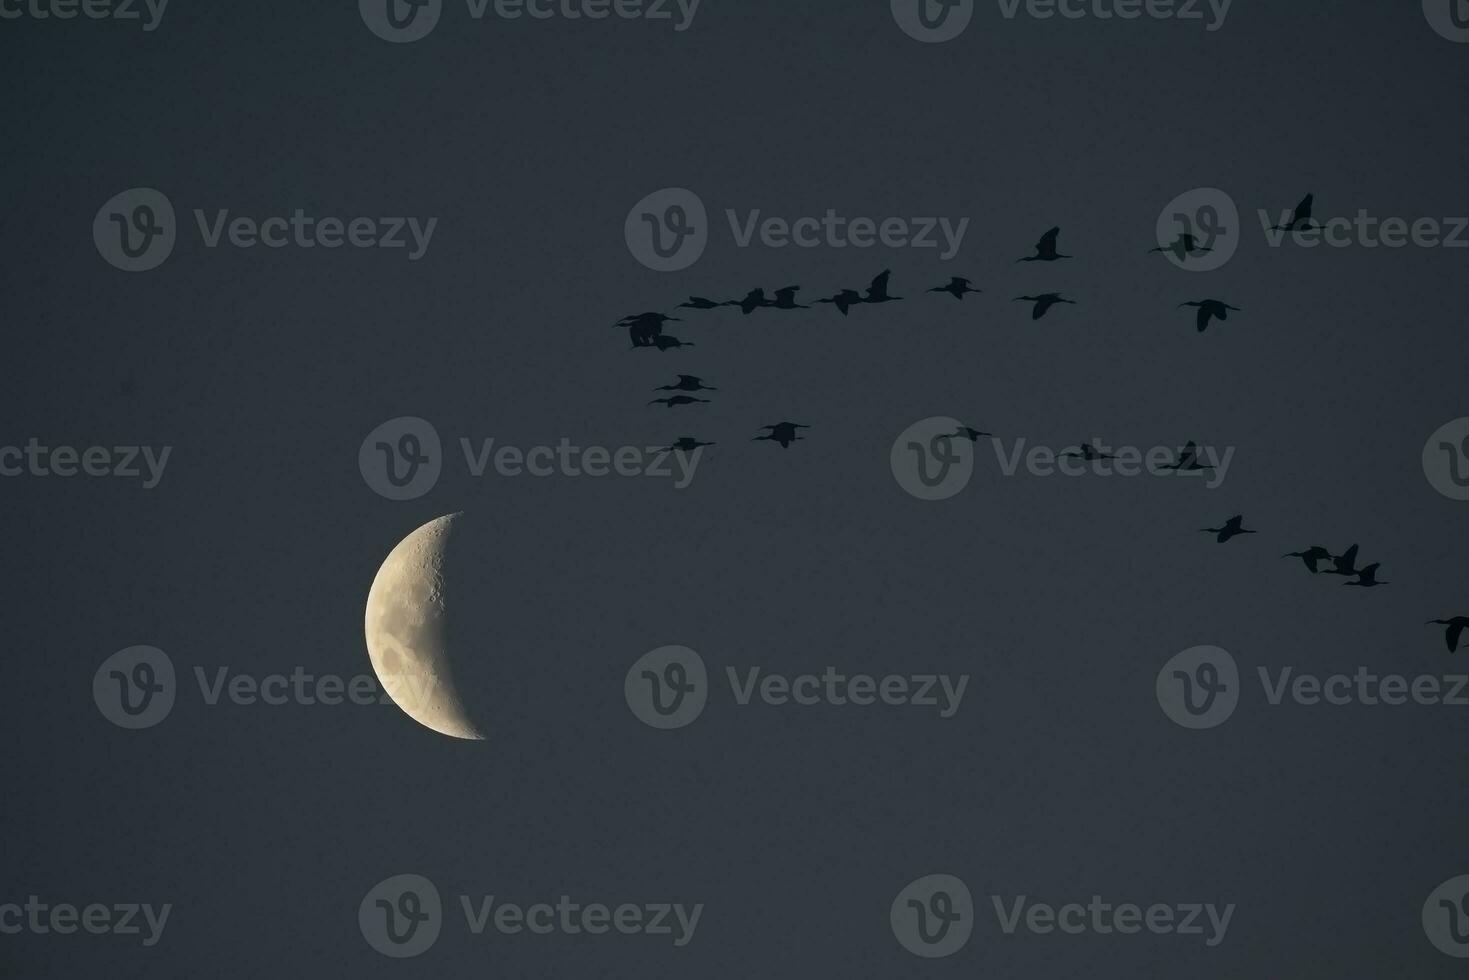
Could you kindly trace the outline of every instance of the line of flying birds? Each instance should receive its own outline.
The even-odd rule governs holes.
[[[813,305],[832,305],[844,318],[855,306],[887,304],[905,299],[890,293],[890,269],[873,278],[864,293],[848,287],[808,305],[796,302],[801,286],[787,286],[768,296],[763,288],[753,289],[740,299],[716,300],[694,295],[677,308],[705,311],[728,307],[737,308],[746,316],[762,309],[786,311],[811,309]],[[1299,559],[1311,574],[1335,575],[1353,579],[1342,584],[1369,589],[1391,583],[1377,578],[1380,561],[1357,568],[1358,544],[1354,544],[1339,555],[1319,545],[1281,556]],[[665,351],[695,346],[663,333],[664,323],[682,322],[679,318],[652,311],[622,317],[615,325],[628,328],[633,347]],[[710,402],[688,393],[718,391],[697,376],[680,374],[674,383],[654,389],[675,394],[648,402],[672,408]],[[1240,308],[1217,298],[1182,302],[1179,308],[1194,308],[1196,329],[1202,334],[1214,320],[1224,321]],[[1054,262],[1075,257],[1058,251],[1060,226],[1045,231],[1034,247],[1034,254],[1021,257],[1017,262]],[[1170,243],[1150,249],[1148,254],[1169,253],[1181,261],[1214,250],[1186,232]],[[797,432],[810,426],[790,421],[764,426],[752,441],[773,441],[786,448],[803,438]],[[1040,320],[1056,305],[1080,305],[1057,291],[1016,296],[1013,301],[1031,303],[1031,320]],[[1313,223],[1314,194],[1306,194],[1285,224],[1271,226],[1274,231],[1293,232],[1322,227]],[[1215,468],[1199,460],[1196,444],[1191,441],[1180,449],[1176,460],[1161,469],[1194,472]],[[1259,533],[1243,526],[1244,516],[1236,514],[1219,527],[1198,529],[1223,544],[1240,535]],[[925,292],[947,294],[961,302],[967,295],[982,293],[969,278],[955,276]],[[1443,625],[1447,648],[1454,653],[1469,623],[1467,616],[1431,620],[1425,625]],[[1089,461],[1117,458],[1086,442],[1061,456]],[[661,452],[691,451],[716,444],[684,436]],[[949,437],[976,441],[994,434],[961,424]]]
[[[718,300],[692,295],[677,308],[705,311],[723,308],[737,308],[746,316],[763,309],[786,311],[811,309],[815,305],[832,305],[844,318],[854,306],[887,304],[905,299],[890,292],[891,269],[874,276],[864,293],[849,287],[805,305],[796,300],[802,286],[785,286],[768,296],[764,288],[754,288],[740,299]],[[628,328],[632,349],[679,350],[696,345],[664,333],[664,324],[683,320],[655,310],[623,316],[615,325]],[[650,402],[672,408],[709,403],[708,399],[694,397],[690,392],[718,390],[707,386],[696,376],[680,374],[675,383],[654,390],[676,393]],[[1194,308],[1197,331],[1204,332],[1213,320],[1225,321],[1230,313],[1241,309],[1217,298],[1181,302],[1180,307]],[[1033,254],[1020,257],[1016,262],[1055,262],[1076,257],[1059,251],[1060,226],[1047,230],[1034,245]],[[1031,320],[1038,321],[1058,305],[1080,305],[1056,291],[1016,296],[1013,301],[1031,303]],[[797,431],[808,426],[790,421],[766,426],[755,440],[771,440],[786,448],[802,438]],[[1182,261],[1195,254],[1211,252],[1212,248],[1201,245],[1193,234],[1182,234],[1171,244],[1150,249],[1149,253],[1172,253]],[[961,302],[967,295],[982,293],[968,277],[953,276],[947,283],[929,288],[925,292],[946,294]],[[1286,230],[1309,228],[1313,196],[1308,194],[1295,211]],[[687,451],[715,444],[685,436],[666,449]],[[1191,444],[1180,455],[1178,469],[1207,469],[1199,464]],[[1065,454],[1087,460],[1108,458],[1089,445],[1083,445],[1077,453]],[[953,435],[978,440],[977,430],[965,428]]]
[[[738,309],[746,316],[763,309],[787,311],[812,309],[814,305],[831,305],[845,317],[853,307],[903,301],[906,297],[891,295],[891,269],[874,277],[864,292],[845,287],[831,296],[817,298],[812,305],[796,301],[802,286],[786,286],[768,296],[764,287],[752,289],[739,299],[717,300],[692,295],[676,308],[705,311],[729,307]],[[664,324],[683,320],[655,310],[622,317],[615,326],[628,328],[633,347],[667,351],[695,345],[663,332]],[[1197,330],[1203,333],[1214,320],[1225,321],[1231,313],[1242,309],[1220,299],[1204,298],[1179,304],[1196,309],[1195,322]],[[1034,254],[1022,257],[1017,262],[1053,262],[1076,257],[1058,251],[1060,226],[1049,229],[1034,245]],[[1012,300],[1031,304],[1031,320],[1041,320],[1057,305],[1081,305],[1055,291],[1019,295]],[[1193,234],[1182,234],[1171,244],[1150,249],[1150,253],[1171,253],[1183,260],[1194,254],[1209,252],[1213,249],[1199,244]],[[928,288],[925,292],[947,294],[961,302],[967,295],[983,293],[970,278],[954,276],[946,283]],[[1288,230],[1303,230],[1309,227],[1309,194],[1288,226],[1276,226]]]
[[[1286,553],[1280,557],[1298,559],[1311,574],[1334,575],[1356,580],[1343,582],[1347,586],[1371,588],[1391,583],[1377,578],[1381,563],[1377,562],[1358,567],[1359,545],[1355,543],[1338,555],[1327,548],[1319,545],[1313,545],[1303,550]],[[1469,627],[1469,616],[1456,616],[1427,621],[1424,625],[1440,625],[1446,627],[1445,642],[1449,652],[1456,652],[1464,631]],[[1201,528],[1200,532],[1214,534],[1216,542],[1223,544],[1240,535],[1259,533],[1255,530],[1243,527],[1243,515],[1234,515],[1219,528]]]

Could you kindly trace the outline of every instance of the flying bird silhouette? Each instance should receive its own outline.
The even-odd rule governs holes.
[[[981,293],[982,290],[971,288],[971,280],[961,277],[952,277],[948,284],[931,288],[927,292],[940,293],[948,293],[961,302],[967,293]]]
[[[1466,628],[1469,628],[1469,617],[1461,616],[1455,616],[1451,618],[1428,621],[1427,625],[1443,625],[1447,627],[1445,635],[1446,646],[1451,653],[1456,652],[1460,639]]]
[[[1054,261],[1061,259],[1067,259],[1074,256],[1057,253],[1057,241],[1061,230],[1059,226],[1051,229],[1042,236],[1035,246],[1036,255],[1021,258],[1016,262]]]
[[[1291,218],[1286,225],[1274,225],[1271,230],[1288,231],[1307,230],[1313,227],[1311,223],[1314,198],[1314,194],[1308,193],[1295,208]]]
[[[1354,565],[1358,552],[1358,545],[1354,544],[1340,556],[1331,556],[1334,567],[1330,569],[1325,569],[1323,574],[1329,574],[1347,576],[1356,576],[1358,572]]]
[[[703,297],[691,296],[688,301],[678,304],[678,308],[688,308],[702,310],[713,309],[738,304],[732,301],[714,301]]]
[[[778,443],[784,448],[788,448],[793,441],[805,441],[797,433],[798,429],[810,428],[806,425],[787,422],[783,422],[773,425],[766,425],[761,428],[768,431],[766,435],[755,437],[750,441],[773,441]]]
[[[1357,586],[1368,588],[1391,583],[1376,580],[1376,573],[1380,567],[1380,563],[1374,563],[1357,572],[1358,581],[1342,583],[1347,586]]]
[[[716,445],[716,443],[710,442],[702,442],[692,437],[682,437],[670,446],[655,451],[659,453],[664,453],[676,451],[687,452],[691,452],[701,447]]]
[[[770,304],[772,308],[784,310],[805,309],[810,307],[795,302],[795,294],[802,288],[798,286],[790,286],[776,291],[774,303]]]
[[[774,303],[765,296],[764,288],[756,288],[747,293],[743,299],[736,301],[731,301],[730,305],[739,306],[743,315],[748,315],[758,308],[772,307]]]
[[[662,335],[663,324],[667,322],[677,322],[678,318],[670,317],[660,313],[646,312],[622,318],[615,326],[628,328],[633,347],[655,346],[655,340]]]
[[[829,304],[834,305],[842,315],[846,316],[850,307],[864,302],[860,294],[850,289],[843,289],[834,296],[815,300],[819,304]]]
[[[1078,451],[1072,452],[1063,452],[1060,456],[1071,458],[1077,458],[1089,461],[1097,460],[1116,459],[1115,455],[1103,453],[1090,443],[1078,445]]]
[[[1317,566],[1318,562],[1329,560],[1331,556],[1328,550],[1320,546],[1312,546],[1304,551],[1289,553],[1281,557],[1286,558],[1300,558],[1305,566],[1312,574],[1316,574],[1318,570]]]
[[[655,399],[649,402],[648,405],[663,404],[669,408],[698,403],[709,403],[709,400],[697,398],[686,395],[677,395],[670,397]]]
[[[983,432],[966,425],[960,425],[956,431],[949,434],[949,438],[966,438],[973,442],[977,443],[978,438],[983,437],[993,437],[993,433]]]
[[[1221,544],[1240,534],[1247,534],[1258,533],[1254,530],[1242,528],[1243,515],[1232,516],[1221,528],[1215,528],[1199,529],[1204,532],[1217,534],[1216,541]]]
[[[900,300],[904,298],[891,296],[888,291],[891,274],[891,270],[886,270],[873,279],[863,298],[862,303],[876,304]]]
[[[696,346],[690,342],[682,342],[678,338],[667,335],[659,335],[652,338],[650,342],[641,344],[635,342],[632,349],[642,349],[653,348],[661,351],[665,351]]]
[[[1240,309],[1222,301],[1210,299],[1186,302],[1179,307],[1197,307],[1196,324],[1198,332],[1204,332],[1213,318],[1223,321],[1227,320],[1230,311],[1240,311]]]
[[[661,313],[652,311],[625,316],[614,325],[620,327],[626,326],[636,323],[650,323],[660,326],[667,322],[681,322],[675,317],[671,317]]]
[[[1198,471],[1214,469],[1213,465],[1199,463],[1197,455],[1197,448],[1194,442],[1190,441],[1179,452],[1179,456],[1175,463],[1159,466],[1163,470],[1186,471]]]
[[[1075,301],[1063,298],[1059,293],[1046,293],[1037,295],[1027,295],[1016,297],[1014,301],[1025,301],[1033,303],[1032,320],[1040,320],[1055,304],[1063,304],[1078,305]]]
[[[1198,252],[1212,252],[1212,248],[1199,245],[1194,235],[1183,233],[1171,244],[1150,249],[1148,254],[1159,253],[1171,253],[1181,261],[1186,261],[1188,256]]]
[[[703,390],[714,391],[719,389],[704,384],[701,378],[680,373],[675,384],[656,387],[654,391],[699,391]]]

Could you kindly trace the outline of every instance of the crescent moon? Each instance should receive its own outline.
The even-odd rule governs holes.
[[[458,513],[433,520],[409,534],[390,552],[376,574],[368,596],[365,617],[365,639],[372,667],[385,692],[410,717],[431,730],[456,738],[482,740],[484,736],[472,719],[456,686],[455,668],[447,646],[446,551],[454,535]]]

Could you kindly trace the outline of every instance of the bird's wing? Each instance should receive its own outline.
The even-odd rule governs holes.
[[[1037,243],[1036,247],[1038,251],[1043,253],[1054,252],[1056,248],[1059,234],[1061,229],[1057,226],[1047,231],[1040,239]]]
[[[1196,323],[1198,332],[1204,332],[1208,325],[1210,317],[1210,312],[1207,306],[1201,306],[1198,311],[1196,317]]]
[[[1446,644],[1450,652],[1455,652],[1460,638],[1464,629],[1463,624],[1455,624],[1450,626],[1446,632]]]
[[[1314,195],[1313,193],[1308,193],[1297,206],[1293,215],[1298,219],[1309,219],[1312,214]]]
[[[1222,321],[1227,320],[1228,318],[1229,308],[1227,304],[1221,304],[1218,308],[1216,312],[1217,317]]]
[[[869,296],[882,296],[886,295],[891,272],[890,270],[886,270],[873,279],[868,290]]]

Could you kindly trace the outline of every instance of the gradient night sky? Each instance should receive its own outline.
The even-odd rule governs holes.
[[[1465,414],[1465,250],[1269,249],[1254,215],[1316,193],[1317,215],[1464,216],[1464,99],[1469,49],[1436,36],[1413,2],[1235,3],[1222,30],[1173,21],[1007,21],[987,2],[960,39],[923,46],[897,30],[886,3],[704,0],[689,31],[643,21],[474,21],[454,2],[431,37],[388,45],[367,32],[353,3],[171,3],[158,31],[108,22],[0,21],[0,72],[7,96],[3,282],[10,369],[0,391],[0,444],[173,446],[160,487],[113,479],[0,479],[10,578],[3,702],[6,852],[0,901],[174,903],[163,942],[146,950],[124,936],[0,936],[5,976],[920,976],[1450,977],[1463,967],[1429,946],[1418,918],[1430,890],[1469,869],[1464,708],[1266,706],[1254,668],[1418,674],[1469,670],[1424,620],[1469,612],[1463,553],[1469,508],[1432,490],[1418,462],[1427,435]],[[482,639],[474,698],[493,718],[487,743],[452,742],[387,707],[205,705],[192,671],[366,673],[362,609],[378,563],[415,526],[462,509],[490,527],[468,624]],[[1179,480],[1003,477],[983,445],[969,489],[942,504],[908,497],[889,472],[889,445],[913,421],[936,414],[1059,448],[1092,437],[1143,448],[1193,440],[1238,450],[1221,489]],[[819,673],[828,663],[846,672],[970,674],[962,711],[945,721],[922,709],[734,707],[722,667]],[[688,948],[654,937],[469,936],[457,895],[705,904]],[[660,446],[686,434],[715,442],[688,491],[655,480],[470,477],[456,442]],[[1199,937],[1003,935],[989,907],[992,894],[1048,901],[1235,902],[1227,941],[1210,950]],[[403,251],[204,248],[191,209],[266,217],[300,208],[316,216],[438,216],[428,256],[410,263]],[[736,248],[723,209],[769,214],[971,218],[962,251]],[[799,283],[807,302],[890,269],[903,303],[851,312],[691,313],[677,331],[694,351],[629,353],[614,320],[627,313]],[[1246,239],[1228,266],[1203,276],[1146,255],[1162,205],[1200,185],[1227,188],[1245,214]],[[702,718],[675,733],[643,727],[623,703],[623,673],[647,649],[693,646],[721,679]],[[408,871],[434,879],[453,915],[432,951],[405,962],[379,956],[358,933],[357,903],[379,880]],[[1153,678],[1171,655],[1201,643],[1229,649],[1249,682],[1236,716],[1214,731],[1185,732],[1158,710]],[[185,222],[176,252],[158,271],[128,276],[100,260],[89,231],[101,203],[135,185],[164,190]],[[953,958],[923,962],[894,941],[887,906],[907,882],[934,871],[964,878],[980,906],[974,938]],[[91,675],[110,653],[137,643],[167,650],[185,683],[171,717],[146,732],[114,728],[91,702]],[[697,190],[716,221],[709,249],[692,269],[661,275],[635,263],[622,238],[628,208],[668,185]],[[384,500],[358,474],[358,444],[380,422],[408,414],[430,419],[453,452],[434,491],[410,503]],[[1391,587],[1351,590],[1276,556],[1309,545],[1357,542]],[[643,404],[682,370],[721,387],[712,404],[671,411]],[[1179,301],[1224,297],[1245,310],[1200,337]],[[1035,325],[1011,296],[1054,289],[1078,299]],[[1242,511],[1260,534],[1218,546],[1196,531]],[[1072,262],[1014,264],[1053,223]],[[791,450],[747,439],[784,418],[814,426]],[[986,290],[961,304],[922,292],[954,274]]]

